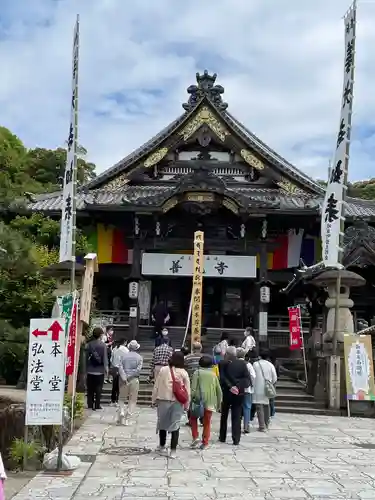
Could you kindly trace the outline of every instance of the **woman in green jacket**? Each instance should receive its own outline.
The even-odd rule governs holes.
[[[192,447],[196,448],[199,444],[198,419],[203,417],[203,427],[202,442],[199,448],[204,449],[208,446],[210,437],[212,413],[220,410],[222,399],[222,392],[218,378],[212,369],[213,361],[211,356],[204,355],[200,358],[199,367],[194,373],[192,377],[191,386],[190,424],[192,433]]]

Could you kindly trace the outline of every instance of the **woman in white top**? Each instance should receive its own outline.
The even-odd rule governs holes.
[[[229,343],[229,336],[227,332],[222,332],[222,334],[219,342],[216,347],[218,348],[218,351],[220,349],[221,356],[224,357],[226,353]]]
[[[245,339],[242,344],[241,347],[245,350],[245,354],[248,354],[250,350],[251,352],[256,346],[256,342],[254,337],[252,334],[252,329],[251,327],[247,327],[244,332]]]
[[[258,360],[252,364],[256,375],[254,387],[253,402],[256,406],[259,426],[259,431],[264,432],[268,428],[270,417],[270,412],[269,399],[266,394],[266,380],[275,385],[277,381],[277,374],[274,365],[265,358],[269,357],[267,352],[261,352]]]
[[[251,363],[245,360],[246,352],[242,347],[237,349],[237,358],[242,359],[246,362],[250,377],[251,385],[247,388],[246,388],[244,392],[243,409],[244,429],[244,433],[247,434],[250,432],[250,420],[251,416],[252,400],[254,389],[254,383],[256,378],[256,374],[253,367]]]

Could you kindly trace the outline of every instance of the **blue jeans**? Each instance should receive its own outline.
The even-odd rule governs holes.
[[[243,407],[244,427],[245,429],[249,426],[250,422],[251,415],[252,401],[252,394],[250,393],[246,393],[244,394]]]
[[[270,410],[270,415],[272,418],[275,414],[275,399],[271,399],[269,400]]]

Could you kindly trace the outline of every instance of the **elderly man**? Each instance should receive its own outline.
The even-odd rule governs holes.
[[[136,340],[132,340],[128,345],[129,352],[122,354],[119,361],[120,392],[119,397],[120,404],[118,412],[118,416],[117,420],[119,424],[128,425],[128,419],[133,414],[137,401],[139,389],[139,379],[143,364],[143,359],[137,352],[140,346]],[[126,399],[128,403],[127,411],[125,411],[125,405]]]
[[[199,342],[195,342],[192,347],[192,353],[187,355],[185,358],[185,368],[189,375],[190,379],[191,379],[193,374],[199,366],[199,361],[202,356],[202,346]]]

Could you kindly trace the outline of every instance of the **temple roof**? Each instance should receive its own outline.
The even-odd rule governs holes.
[[[187,90],[189,98],[183,105],[184,113],[144,144],[79,190],[77,196],[77,210],[84,211],[107,209],[133,210],[150,208],[159,209],[182,188],[180,184],[187,181],[187,177],[192,176],[188,189],[197,191],[199,183],[195,177],[203,170],[212,170],[207,174],[209,183],[204,181],[200,184],[231,199],[244,209],[258,207],[290,213],[314,213],[319,214],[325,191],[323,187],[275,152],[228,112],[228,104],[223,101],[224,88],[216,83],[216,74],[210,75],[205,71],[201,76],[198,72],[196,78],[197,84],[189,86]],[[155,179],[138,183],[136,171],[149,170],[165,159],[167,154],[177,149],[198,131],[205,127],[209,128],[219,138],[219,142],[230,149],[236,144],[237,152],[248,170],[253,169],[270,180],[266,187],[260,184],[235,182],[228,175],[223,182],[218,175],[213,174],[212,163],[199,160],[189,175],[181,175],[168,182]],[[362,218],[375,219],[375,202],[348,197],[346,207],[346,217],[358,219]],[[37,196],[26,206],[29,210],[56,213],[61,210],[62,194],[59,192]],[[226,142],[231,135],[236,139],[231,143]]]

